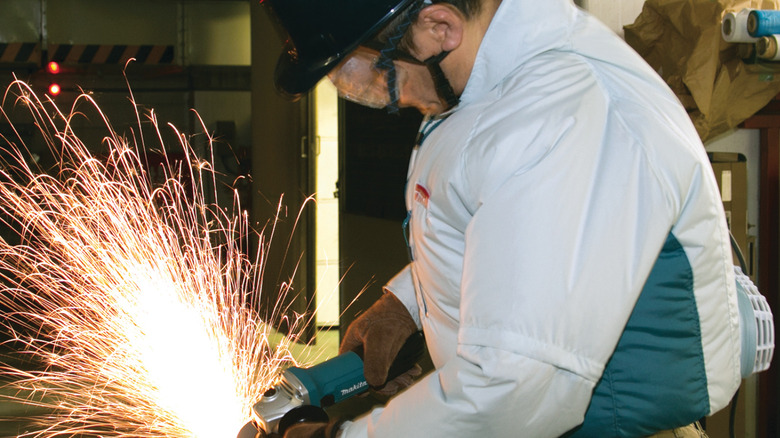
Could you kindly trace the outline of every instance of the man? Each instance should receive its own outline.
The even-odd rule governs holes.
[[[290,95],[302,93],[328,73],[344,97],[373,106],[415,106],[428,115],[410,164],[406,200],[409,211],[408,236],[412,262],[387,285],[386,294],[348,329],[341,349],[364,344],[367,381],[374,386],[383,383],[389,363],[411,331],[423,328],[435,369],[382,407],[343,425],[305,424],[291,428],[285,436],[303,437],[326,433],[347,437],[471,437],[644,436],[674,429],[699,436],[691,423],[726,406],[740,383],[738,313],[727,226],[715,180],[702,145],[684,110],[654,71],[607,28],[566,0],[393,0],[266,0],[290,36],[291,48],[280,58],[276,84]]]

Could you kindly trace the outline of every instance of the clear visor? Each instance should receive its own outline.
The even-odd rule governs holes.
[[[384,108],[391,104],[392,100],[388,86],[388,71],[380,68],[376,65],[380,55],[377,51],[360,46],[327,75],[337,89],[340,97],[362,105],[374,108]],[[396,90],[400,90],[406,82],[408,76],[405,70],[395,63],[396,77]]]

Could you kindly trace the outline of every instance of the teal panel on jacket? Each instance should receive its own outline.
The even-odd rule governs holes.
[[[692,423],[709,413],[709,401],[700,332],[699,316],[693,292],[693,272],[683,248],[674,236],[670,233],[641,293],[624,331],[600,381],[596,387],[583,424],[569,433],[566,437],[638,437]]]

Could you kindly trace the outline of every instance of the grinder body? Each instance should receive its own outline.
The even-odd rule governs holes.
[[[253,419],[242,428],[237,438],[251,438],[262,437],[270,433],[283,433],[288,425],[301,421],[328,421],[327,415],[322,409],[367,391],[370,387],[364,378],[362,350],[347,352],[309,368],[292,367],[285,370],[279,383],[265,392],[252,408]],[[424,338],[421,332],[417,332],[408,338],[388,371],[388,381],[397,377],[413,367],[421,357],[425,347]]]
[[[280,421],[288,412],[301,406],[310,405],[320,407],[326,407],[369,389],[363,374],[363,361],[355,352],[348,352],[309,368],[290,367],[283,372],[282,379],[279,384],[265,392],[259,401],[252,407],[252,412],[255,423],[266,432],[276,432]]]

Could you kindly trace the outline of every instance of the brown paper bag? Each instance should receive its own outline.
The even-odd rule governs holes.
[[[735,127],[761,109],[780,92],[780,62],[759,61],[752,54],[754,44],[737,44],[725,42],[721,34],[722,17],[728,12],[738,12],[744,8],[765,9],[780,9],[780,0],[647,0],[640,15],[634,23],[624,27],[626,40],[666,81],[687,109],[701,138],[705,142]]]

